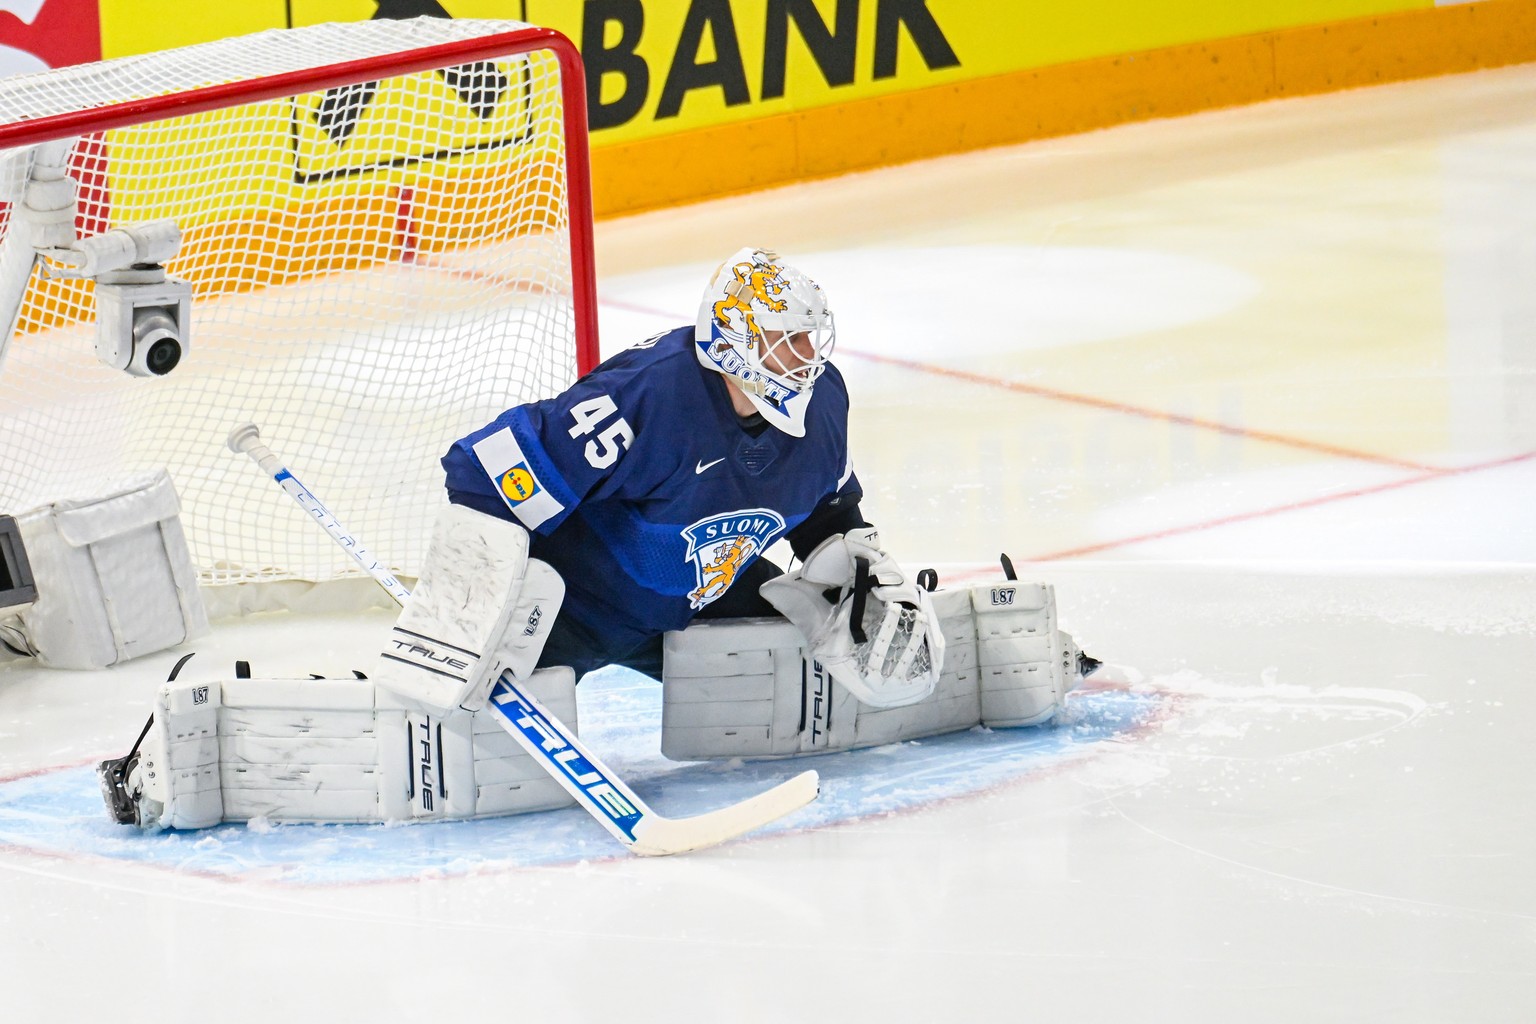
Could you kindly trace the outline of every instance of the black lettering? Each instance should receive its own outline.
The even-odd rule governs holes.
[[[649,90],[649,68],[636,50],[643,32],[644,12],[641,0],[588,0],[584,6],[581,45],[586,83],[589,128],[594,130],[618,126],[632,120],[644,106]],[[603,103],[602,84],[605,75],[617,75],[623,83],[620,95],[611,102]],[[620,36],[612,47],[605,45],[606,29],[611,22],[620,25]]]
[[[421,749],[421,756],[419,762],[419,774],[420,784],[419,791],[423,808],[429,811],[433,809],[432,786],[432,774],[431,744],[428,729],[423,726],[420,731],[424,734],[420,741]]]
[[[859,0],[837,0],[834,29],[829,30],[813,0],[768,0],[762,91],[762,99],[780,98],[784,95],[790,20],[794,22],[823,77],[830,86],[848,85],[854,82]]]
[[[900,28],[905,26],[927,67],[931,70],[959,66],[960,61],[926,5],[928,0],[877,0],[875,39],[874,75],[875,80],[893,77],[897,74],[897,56]]]
[[[655,115],[658,120],[679,115],[684,96],[690,91],[717,87],[722,89],[727,106],[741,105],[750,101],[742,57],[729,0],[694,0],[688,12]],[[697,61],[706,27],[714,43],[715,60],[703,63]]]

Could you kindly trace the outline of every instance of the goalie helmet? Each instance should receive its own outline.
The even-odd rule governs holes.
[[[697,357],[705,367],[733,377],[764,418],[780,430],[797,437],[805,434],[805,416],[814,382],[824,370],[836,340],[833,319],[826,296],[815,282],[768,250],[745,247],[716,269],[700,304],[695,335]]]

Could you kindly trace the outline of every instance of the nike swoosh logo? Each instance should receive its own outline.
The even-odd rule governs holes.
[[[696,475],[701,475],[710,468],[725,460],[720,458],[707,463],[701,461],[696,464],[695,471]]]

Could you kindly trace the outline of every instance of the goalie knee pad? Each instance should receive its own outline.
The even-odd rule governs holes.
[[[528,556],[528,534],[522,526],[460,505],[450,505],[439,514],[421,576],[380,655],[379,682],[402,698],[441,712],[458,706],[473,711],[483,707],[489,691],[503,670],[510,670],[520,680],[528,678],[536,664],[564,596],[564,583],[552,567]]]
[[[98,770],[109,809],[116,821],[147,827],[198,828],[261,817],[276,822],[374,823],[403,820],[458,819],[524,813],[569,805],[573,799],[491,716],[458,711],[440,719],[403,704],[368,679],[236,680],[201,683],[167,682],[158,693],[151,722],[130,756],[102,763]],[[557,717],[576,730],[575,678],[568,668],[535,671],[523,685]]]
[[[1076,644],[1057,628],[1053,587],[1009,581],[931,593],[931,607],[944,637],[944,662],[932,693],[916,703],[880,709],[861,702],[815,662],[799,629],[780,619],[707,620],[665,636],[662,753],[675,761],[725,757],[775,757],[867,747],[962,730],[981,724],[996,728],[1047,723],[1061,708],[1066,694],[1079,680]]]

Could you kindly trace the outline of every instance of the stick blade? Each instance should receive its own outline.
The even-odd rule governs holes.
[[[661,856],[687,852],[717,845],[766,825],[812,802],[819,794],[819,775],[813,770],[808,770],[764,792],[737,804],[688,818],[667,819],[651,814],[635,826],[631,851],[644,856]]]

